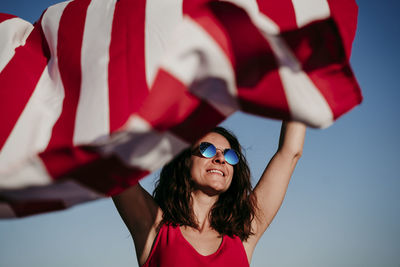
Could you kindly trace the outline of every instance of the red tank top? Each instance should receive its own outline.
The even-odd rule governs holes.
[[[215,253],[205,256],[199,254],[183,236],[179,227],[175,227],[168,225],[163,225],[160,230],[148,259],[142,267],[208,267],[249,267],[249,265],[243,245],[239,237],[235,236],[232,238],[228,236],[223,236],[221,244],[217,251]]]

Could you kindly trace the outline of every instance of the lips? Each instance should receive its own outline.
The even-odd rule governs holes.
[[[209,170],[206,172],[210,173],[216,173],[222,176],[226,176],[225,175],[221,170],[214,169]]]

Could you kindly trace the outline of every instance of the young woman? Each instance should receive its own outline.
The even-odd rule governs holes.
[[[297,122],[282,123],[281,135],[278,150],[270,161],[255,188],[251,189],[250,172],[239,143],[235,136],[221,127],[216,128],[196,142],[192,147],[184,151],[162,169],[153,197],[139,185],[134,186],[114,198],[114,202],[120,214],[132,235],[138,260],[140,266],[196,266],[249,266],[255,246],[273,219],[282,203],[292,174],[302,151],[306,126]]]

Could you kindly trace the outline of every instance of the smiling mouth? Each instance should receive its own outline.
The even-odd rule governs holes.
[[[216,170],[212,169],[214,170],[209,170],[206,172],[211,173],[216,173],[222,175],[220,176],[224,176],[224,173],[223,172],[219,170]]]

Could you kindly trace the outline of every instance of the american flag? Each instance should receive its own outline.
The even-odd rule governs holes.
[[[302,121],[312,127],[325,128],[362,101],[361,92],[349,64],[349,60],[357,22],[357,4],[352,0],[238,0],[220,1],[198,0],[74,0],[50,6],[34,25],[14,16],[5,14],[0,16],[0,217],[19,217],[67,208],[76,204],[119,193],[170,160],[176,154],[237,110],[272,118]]]

